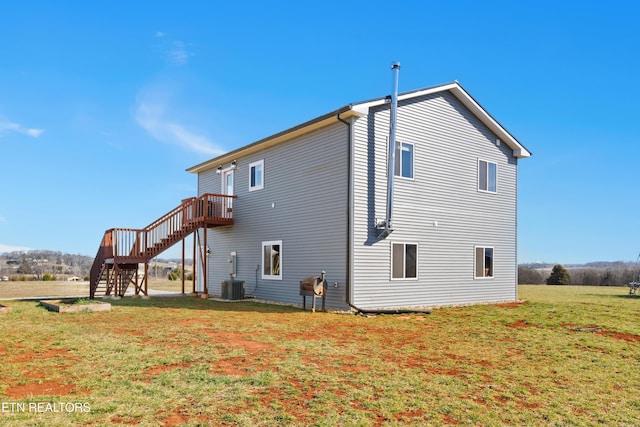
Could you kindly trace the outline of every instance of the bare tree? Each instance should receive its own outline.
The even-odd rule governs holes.
[[[523,266],[518,266],[518,284],[545,284],[545,279],[543,275],[540,271],[536,269]]]

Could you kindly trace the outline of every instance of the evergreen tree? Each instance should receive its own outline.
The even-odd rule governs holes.
[[[554,266],[550,275],[546,280],[547,285],[570,285],[570,276],[568,270],[561,265],[558,264]]]

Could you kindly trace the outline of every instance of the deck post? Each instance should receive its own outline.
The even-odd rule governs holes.
[[[114,259],[113,279],[113,283],[114,283],[113,287],[114,297],[120,296],[119,293],[119,270],[117,262]]]
[[[203,268],[202,272],[203,276],[203,288],[204,294],[208,296],[207,275],[207,267],[208,263],[207,256],[208,256],[207,251],[207,227],[205,223],[204,232],[203,254],[202,259],[203,257]]]
[[[183,295],[185,292],[185,240],[183,237],[182,242],[182,268],[181,273],[182,271],[181,278],[181,290]]]
[[[110,273],[112,269],[108,268],[106,270],[106,289],[105,296],[109,296],[111,292],[111,290],[109,286],[111,277],[111,275]]]
[[[136,269],[135,276],[135,295],[138,296],[141,289],[142,285],[139,281],[138,269]]]
[[[195,294],[196,290],[196,268],[197,264],[196,259],[197,261],[196,255],[197,233],[197,229],[196,229],[193,234],[193,251],[192,264],[193,268],[192,277],[192,294]]]

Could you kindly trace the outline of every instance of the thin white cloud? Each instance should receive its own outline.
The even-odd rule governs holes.
[[[44,132],[44,129],[27,128],[19,124],[5,119],[0,116],[0,135],[7,132],[14,132],[26,135],[37,138]]]
[[[0,253],[4,253],[20,251],[27,251],[31,250],[31,248],[20,246],[16,246],[8,245],[0,243]]]
[[[171,118],[168,109],[168,101],[158,93],[154,94],[148,90],[142,92],[138,95],[134,115],[136,122],[152,136],[161,141],[171,143],[182,147],[185,149],[207,155],[216,156],[224,153],[225,151],[206,137],[198,134],[188,129],[182,124]]]
[[[157,39],[157,43],[155,47],[165,61],[170,64],[176,66],[183,66],[187,65],[191,57],[194,56],[194,52],[190,50],[189,45],[181,40],[176,40],[169,37],[167,33],[161,31],[157,31],[154,35],[155,39]]]
[[[171,44],[167,52],[167,58],[169,62],[175,65],[185,65],[189,62],[189,58],[194,54],[186,49],[186,45],[181,41],[175,41],[171,43]]]

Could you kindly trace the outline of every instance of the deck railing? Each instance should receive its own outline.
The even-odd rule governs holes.
[[[160,253],[185,237],[196,229],[209,226],[233,224],[233,210],[234,196],[207,193],[199,197],[188,198],[182,201],[181,205],[175,208],[143,229],[119,228],[113,228],[106,231],[99,248],[90,273],[91,284],[97,283],[104,263],[110,260],[115,263],[136,263],[147,262]]]

